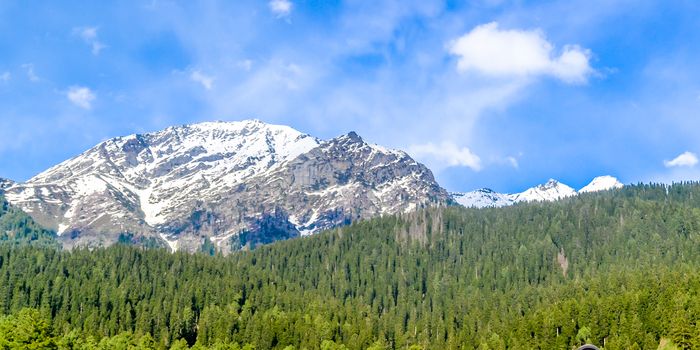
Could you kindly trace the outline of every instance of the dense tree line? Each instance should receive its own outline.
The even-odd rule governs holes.
[[[683,349],[700,348],[700,184],[688,183],[671,186],[655,185],[630,186],[621,190],[582,195],[552,203],[531,203],[496,209],[437,208],[361,222],[310,237],[280,242],[228,256],[192,255],[124,246],[66,252],[42,245],[0,245],[0,314],[9,315],[0,320],[0,349],[22,341],[36,328],[42,331],[35,338],[59,349],[109,347],[113,342],[124,348],[169,348],[344,349],[566,349],[589,341],[607,349],[655,349],[664,341]],[[13,329],[16,334],[3,337],[2,329]]]

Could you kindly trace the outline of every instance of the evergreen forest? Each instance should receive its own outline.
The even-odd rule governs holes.
[[[700,349],[700,183],[684,183],[671,185],[642,184],[545,203],[526,203],[504,208],[475,209],[459,207],[427,208],[411,213],[368,220],[307,237],[278,242],[229,255],[176,253],[127,245],[67,251],[59,249],[52,232],[42,229],[23,213],[0,200],[0,330],[0,349],[410,349],[571,349],[588,342],[604,349]]]

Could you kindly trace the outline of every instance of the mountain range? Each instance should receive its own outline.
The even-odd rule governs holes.
[[[624,187],[622,183],[614,177],[606,175],[594,178],[589,184],[577,191],[571,187],[556,180],[552,179],[545,183],[528,189],[519,193],[509,194],[499,193],[487,188],[480,189],[468,192],[456,192],[450,193],[456,202],[466,207],[474,207],[478,208],[493,207],[501,207],[521,202],[546,201],[552,201],[573,196],[580,193],[595,192],[619,188]]]
[[[405,153],[365,142],[360,136],[353,132],[328,140],[321,140],[286,126],[266,124],[256,119],[237,122],[210,122],[172,127],[154,133],[136,134],[107,140],[86,151],[39,174],[24,183],[1,182],[7,200],[27,213],[40,224],[56,231],[64,247],[82,246],[95,247],[124,242],[148,246],[168,247],[172,250],[196,251],[202,249],[216,249],[226,252],[316,232],[361,219],[410,211],[423,206],[449,204],[452,198],[435,180],[431,171]]]
[[[502,194],[486,188],[464,193],[449,193],[437,183],[431,171],[404,152],[369,143],[353,132],[328,140],[321,140],[287,126],[266,124],[257,119],[234,122],[210,122],[172,127],[156,132],[112,138],[21,183],[0,178],[0,191],[10,203],[24,211],[40,224],[55,231],[64,247],[84,246],[93,247],[107,246],[119,242],[193,252],[203,250],[229,252],[292,237],[302,236],[355,221],[379,216],[409,212],[424,206],[443,206],[456,203],[469,207],[499,207],[521,202],[555,200],[581,193],[623,187],[620,182],[609,176],[598,177],[579,191],[555,180],[514,194]]]

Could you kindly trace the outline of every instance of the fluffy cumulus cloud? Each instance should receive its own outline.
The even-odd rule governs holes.
[[[505,30],[500,28],[496,22],[478,26],[468,33],[450,43],[448,52],[458,57],[457,69],[461,72],[475,71],[489,76],[504,77],[552,76],[568,83],[585,83],[590,75],[594,72],[590,65],[590,51],[575,45],[567,45],[557,54],[554,47],[546,38],[542,30]]]
[[[77,86],[73,86],[68,89],[66,94],[67,98],[75,105],[81,108],[88,110],[92,108],[92,103],[96,98],[95,93],[90,89],[86,87]]]
[[[695,166],[698,162],[698,158],[694,153],[686,151],[675,158],[669,161],[669,160],[664,161],[664,165],[667,167],[691,167]]]
[[[467,147],[460,147],[451,142],[446,141],[439,144],[428,143],[424,144],[410,146],[408,150],[411,155],[424,162],[439,168],[442,166],[465,166],[477,171],[481,170],[481,158],[475,154]]]
[[[203,73],[199,71],[196,70],[191,72],[190,77],[191,80],[200,84],[207,90],[211,90],[213,87],[214,78]]]
[[[98,38],[97,27],[79,27],[73,29],[73,34],[79,37],[87,44],[91,47],[91,51],[93,55],[98,55],[106,47]]]
[[[287,17],[290,15],[293,8],[293,4],[288,0],[271,0],[268,4],[270,11],[274,14],[279,18]]]

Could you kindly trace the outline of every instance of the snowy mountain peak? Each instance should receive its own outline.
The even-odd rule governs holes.
[[[572,188],[554,179],[550,179],[545,183],[529,189],[521,193],[510,195],[514,202],[529,201],[551,201],[575,195],[576,191]]]
[[[354,142],[363,142],[363,140],[355,131],[351,131],[345,135],[341,136],[341,139],[348,139],[353,141]]]
[[[366,142],[362,137],[355,132],[353,131],[322,143],[319,148],[329,151],[336,152],[360,152],[365,153],[368,161],[373,157],[390,155],[403,161],[409,161],[417,164],[408,154],[403,151],[389,148],[379,145]]]
[[[577,192],[572,188],[554,179],[549,179],[546,183],[535,186],[520,193],[508,194],[498,193],[486,188],[464,193],[451,193],[455,201],[460,204],[467,207],[497,207],[509,205],[518,202],[543,201],[552,201],[576,195],[577,193],[594,192],[618,188],[622,188],[623,184],[614,177],[606,175],[594,178],[589,184]]]
[[[256,120],[247,120],[238,122],[208,122],[172,127],[158,132],[117,137],[103,142],[82,154],[46,171],[29,180],[28,183],[59,182],[64,178],[71,177],[77,173],[84,174],[96,172],[102,173],[107,172],[116,176],[124,176],[128,180],[142,185],[157,179],[168,179],[196,173],[203,176],[211,176],[228,183],[237,181],[237,177],[223,175],[246,170],[239,174],[249,175],[265,170],[270,166],[295,157],[319,145],[319,140],[286,126],[266,124]]]
[[[587,185],[579,190],[579,193],[594,192],[620,188],[624,186],[618,179],[612,176],[606,175],[604,176],[599,176],[595,178]]]
[[[318,146],[319,140],[286,126],[267,124],[257,120],[246,120],[234,122],[208,122],[171,127],[157,132],[118,137],[105,141],[76,157],[60,164],[30,179],[26,184],[36,187],[44,187],[39,194],[41,198],[57,196],[54,190],[60,191],[62,197],[108,196],[118,196],[115,200],[131,204],[113,203],[116,208],[102,208],[107,213],[119,211],[122,206],[134,206],[140,210],[147,225],[156,227],[172,219],[177,212],[176,203],[191,202],[194,198],[205,201],[217,192],[229,190],[247,178],[262,174]],[[29,205],[26,201],[36,195],[36,190],[8,191],[8,200]],[[69,210],[62,214],[57,227],[59,235],[71,228],[74,214]],[[41,211],[42,208],[24,208],[30,211]],[[46,188],[50,184],[57,188]]]
[[[560,183],[559,181],[551,178],[544,184],[537,186],[544,189],[548,189],[557,187]]]
[[[462,193],[452,193],[453,199],[458,203],[466,207],[474,207],[478,208],[493,207],[500,207],[513,204],[513,200],[509,195],[496,192],[488,188],[482,188],[470,192]]]
[[[6,197],[47,227],[55,229],[67,245],[109,245],[126,233],[165,244],[172,249],[197,250],[205,237],[218,247],[236,249],[247,244],[258,244],[314,232],[359,219],[402,212],[431,203],[446,204],[450,196],[435,181],[431,172],[404,153],[369,144],[354,132],[326,141],[320,140],[287,126],[267,124],[257,119],[233,122],[208,122],[171,127],[156,132],[118,137],[105,141],[77,156],[47,170],[24,183],[15,185],[6,190]]]

